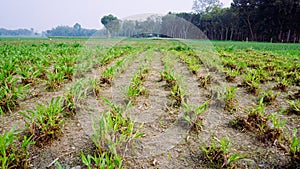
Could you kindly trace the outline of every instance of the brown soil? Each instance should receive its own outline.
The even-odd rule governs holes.
[[[278,140],[262,141],[256,133],[250,130],[238,130],[229,125],[236,117],[246,117],[249,109],[258,103],[258,97],[248,93],[247,89],[237,84],[241,84],[241,77],[236,77],[234,81],[226,82],[226,76],[217,72],[209,72],[210,69],[204,66],[197,72],[189,72],[188,67],[176,55],[172,56],[173,64],[173,70],[182,77],[180,84],[186,92],[185,102],[196,107],[207,101],[211,102],[200,118],[203,124],[200,132],[195,133],[191,132],[191,126],[182,118],[186,111],[183,106],[176,108],[170,106],[169,91],[165,88],[166,82],[161,79],[160,73],[165,68],[161,59],[165,54],[161,52],[154,52],[151,58],[151,65],[143,84],[148,92],[147,95],[139,96],[135,104],[125,112],[135,121],[137,126],[144,125],[140,130],[145,135],[132,142],[122,154],[124,154],[123,168],[207,168],[207,161],[199,149],[199,145],[204,146],[210,145],[213,138],[231,138],[231,152],[244,153],[247,157],[236,164],[236,168],[296,168],[300,166],[292,161],[288,153],[280,144],[287,145],[285,138],[281,144]],[[81,102],[74,116],[67,119],[62,134],[59,138],[48,143],[42,147],[30,146],[30,168],[56,168],[53,162],[58,161],[64,166],[85,168],[80,157],[81,152],[88,154],[93,154],[94,146],[90,136],[94,134],[92,126],[107,109],[107,105],[102,101],[101,97],[107,98],[117,105],[127,105],[126,90],[129,85],[135,71],[139,70],[144,60],[144,53],[140,53],[123,73],[113,79],[110,85],[103,87],[100,91],[99,96],[89,95],[85,100]],[[29,98],[20,103],[19,111],[34,110],[36,103],[49,102],[51,98],[62,95],[67,89],[63,88],[56,92],[50,92],[40,91],[35,97]],[[280,119],[286,119],[286,128],[282,134],[270,129],[269,135],[261,136],[275,138],[279,133],[284,137],[291,134],[294,128],[300,128],[300,118],[296,115],[280,114]],[[222,95],[226,86],[238,86],[236,99],[238,107],[234,113],[230,113],[225,110]],[[15,111],[10,115],[4,116],[1,120],[1,133],[17,124],[17,129],[24,129],[24,124],[20,115]],[[285,109],[289,106],[285,99],[290,95],[283,90],[273,102],[266,107],[265,114],[269,115],[274,112],[279,113],[281,109]],[[95,77],[99,79],[100,73],[105,67],[93,69],[84,77]],[[199,79],[208,75],[212,77],[211,82],[203,86]],[[260,84],[261,90],[271,90],[275,84],[269,83]],[[290,93],[297,93],[291,96],[296,98],[299,87],[289,86]],[[248,123],[259,120],[252,116]],[[270,124],[267,120],[263,123]],[[112,62],[108,67],[116,62]]]

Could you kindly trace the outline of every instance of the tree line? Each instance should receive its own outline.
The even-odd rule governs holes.
[[[3,28],[0,28],[0,36],[37,36],[37,35],[34,31],[32,27],[30,30],[28,29],[21,29],[11,30]]]
[[[100,21],[106,28],[101,30],[91,29],[83,29],[80,24],[76,23],[73,27],[65,26],[58,26],[41,34],[44,36],[92,36],[96,34],[99,36],[105,36],[109,37],[114,36],[137,37],[146,37],[159,36],[179,38],[198,39],[222,40],[253,41],[286,42],[300,42],[300,0],[233,0],[230,7],[222,9],[222,5],[219,0],[194,0],[193,12],[185,13],[169,13],[163,16],[153,15],[143,20],[121,20],[111,14],[101,18]],[[33,29],[27,30],[28,29],[9,30],[0,28],[0,36],[35,36],[39,34],[34,33]]]
[[[120,20],[116,17],[111,15],[105,16],[100,20],[107,30],[107,34],[118,36],[135,36],[136,34],[147,33],[164,34],[171,37],[182,38],[189,38],[196,39],[205,35],[208,39],[213,40],[261,41],[280,42],[300,42],[300,0],[234,0],[229,8],[223,8],[219,0],[194,0],[193,12],[187,13],[170,13],[164,16],[149,16],[145,21],[129,20]],[[197,27],[202,33],[196,32],[195,27]]]
[[[73,27],[67,26],[58,26],[54,28],[50,29],[52,30],[46,30],[48,31],[44,32],[44,35],[49,37],[52,36],[93,36],[96,32],[99,33],[99,31],[95,29],[88,29],[82,28],[80,24],[79,23],[75,23]],[[102,33],[102,36],[104,36],[104,33]]]
[[[82,28],[80,24],[79,23],[75,23],[73,27],[67,26],[58,26],[49,30],[47,30],[41,33],[36,33],[32,27],[29,31],[29,29],[22,29],[12,30],[1,28],[0,29],[0,36],[24,36],[29,37],[36,36],[45,36],[49,37],[54,36],[97,36],[105,36],[105,30],[89,29]]]
[[[184,18],[197,26],[206,34],[209,39],[224,40],[244,40],[263,41],[286,42],[300,42],[300,0],[233,0],[230,8],[220,8],[218,1],[215,0],[210,6],[197,12],[197,2],[204,0],[196,0],[194,3],[194,9],[197,13],[180,13],[175,15]]]

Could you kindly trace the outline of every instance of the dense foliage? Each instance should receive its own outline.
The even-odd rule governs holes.
[[[33,31],[33,29],[30,30],[26,29],[25,29],[9,30],[4,28],[0,28],[0,36],[31,36],[36,35]]]
[[[175,15],[181,17],[191,22],[205,32],[209,39],[228,40],[245,40],[266,41],[291,42],[300,41],[300,0],[234,0],[230,8],[222,8],[216,7],[209,12],[199,13],[180,13]]]
[[[65,26],[58,26],[55,28],[46,31],[46,36],[91,36],[97,32],[98,34],[97,30],[93,29],[86,29],[82,28],[80,24],[76,23],[73,27]]]
[[[122,36],[131,36],[137,33],[159,33],[178,38],[194,38],[186,35],[186,33],[191,33],[192,26],[187,23],[191,23],[197,27],[211,40],[244,40],[278,42],[300,42],[300,0],[234,0],[230,8],[221,8],[219,3],[213,2],[203,7],[196,3],[193,8],[196,13],[170,13],[164,16],[152,16],[143,21],[136,21],[124,20],[120,34]],[[184,21],[174,17],[182,18],[186,20],[186,24]],[[199,0],[202,4],[206,0]],[[192,34],[196,34],[193,31]]]

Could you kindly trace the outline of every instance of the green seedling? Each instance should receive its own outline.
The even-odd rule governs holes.
[[[172,73],[168,71],[163,71],[165,72],[160,72],[161,77],[161,81],[165,80],[167,84],[167,87],[170,88],[175,85],[176,81],[177,81],[174,73]]]
[[[209,88],[208,87],[211,83],[212,79],[210,75],[206,75],[208,76],[203,76],[199,77],[199,80],[198,81],[200,82],[199,87],[203,87],[205,89]]]
[[[47,76],[46,85],[47,90],[55,90],[61,87],[62,87],[63,82],[66,77],[62,72],[54,72],[48,71]]]
[[[88,81],[89,87],[86,89],[89,89],[89,91],[92,95],[96,96],[100,96],[101,88],[100,83],[95,79],[89,79]]]
[[[235,162],[246,157],[246,155],[233,152],[232,153],[231,146],[231,142],[229,138],[227,136],[227,139],[223,138],[219,140],[220,139],[215,138],[211,140],[211,145],[204,147],[206,146],[200,146],[200,149],[203,154],[204,154],[205,158],[209,164],[209,167],[218,168],[232,168],[235,166]],[[215,142],[217,141],[219,144],[219,145]]]
[[[97,86],[95,86],[93,86],[95,82],[97,84],[97,82],[90,79],[88,80],[90,81],[84,81],[83,79],[77,81],[70,87],[68,89],[66,93],[64,93],[63,105],[64,111],[64,115],[67,116],[74,115],[76,112],[76,108],[78,108],[80,106],[78,105],[80,101],[87,97],[89,90],[93,90],[90,88],[94,88],[93,89],[95,96],[97,91],[97,95],[101,92],[97,90]]]
[[[226,77],[225,77],[228,82],[234,82],[237,76],[240,75],[240,72],[236,70],[231,70],[227,72],[226,73]]]
[[[100,58],[99,62],[100,62],[102,66],[108,65],[110,63],[115,59],[119,57],[120,57],[125,54],[129,54],[131,51],[132,53],[134,48],[133,48],[130,46],[119,47],[115,46],[115,47],[110,48],[106,54],[102,57]]]
[[[2,169],[17,168],[28,168],[29,148],[30,144],[31,145],[35,143],[31,141],[32,137],[33,136],[29,137],[24,136],[20,144],[19,141],[18,135],[22,132],[16,131],[13,127],[9,132],[5,131],[0,137],[0,164]]]
[[[183,104],[185,108],[185,115],[182,117],[189,123],[191,130],[192,131],[196,131],[194,132],[198,133],[202,130],[203,122],[203,118],[201,116],[207,109],[208,103],[206,102],[196,108],[192,108],[192,105],[186,104],[188,103],[183,102]]]
[[[103,84],[108,84],[110,87],[111,83],[111,82],[114,76],[115,70],[116,70],[115,67],[108,67],[110,68],[106,68],[103,72],[100,79],[100,83]]]
[[[289,83],[286,79],[287,78],[283,78],[279,80],[278,79],[279,83],[275,86],[274,87],[273,89],[282,91],[283,92],[287,92],[288,91]]]
[[[288,108],[288,112],[300,115],[300,100],[296,100],[292,101],[286,101],[289,103],[290,107]]]
[[[102,168],[121,168],[122,163],[121,152],[121,146],[125,146],[125,150],[128,143],[134,139],[143,136],[143,134],[137,132],[134,128],[134,122],[129,118],[125,115],[124,111],[129,107],[130,107],[131,103],[130,103],[124,107],[119,106],[115,105],[107,99],[103,98],[103,99],[108,105],[109,111],[103,114],[98,123],[94,124],[93,127],[94,131],[94,135],[91,137],[96,147],[96,150],[93,156],[90,155],[86,156],[82,154],[82,160],[85,165],[89,168],[93,167]]]
[[[184,101],[184,96],[185,98],[184,90],[179,86],[180,85],[176,83],[176,84],[172,86],[171,91],[171,95],[170,95],[173,100],[176,101],[171,105],[174,107],[180,107]]]
[[[3,85],[0,86],[0,106],[1,110],[5,113],[12,111],[14,109],[19,105],[18,100],[24,97],[29,86],[27,84],[26,86],[18,85],[17,82],[18,79],[11,76],[8,76],[3,82],[2,80]]]
[[[198,63],[199,61],[196,57],[194,53],[188,52],[177,52],[179,53],[179,57],[188,65],[189,69],[190,72],[196,75],[197,75],[198,70],[201,68],[200,64]]]
[[[127,98],[130,100],[135,100],[136,98],[137,97],[141,95],[145,95],[147,93],[145,87],[144,88],[143,83],[145,79],[146,74],[148,71],[147,72],[145,68],[145,71],[137,72],[135,73],[133,78],[132,81],[131,85],[128,87],[127,92]]]
[[[300,160],[300,138],[297,137],[297,130],[296,127],[293,131],[292,139],[290,141],[290,147],[289,145],[291,156],[297,160]]]
[[[58,98],[56,99],[52,98],[48,105],[46,104],[39,104],[34,111],[20,112],[19,113],[24,117],[25,125],[26,127],[33,136],[34,141],[38,143],[46,142],[54,138],[56,138],[57,135],[61,133],[61,130],[64,123],[62,116],[63,109],[62,98]]]
[[[24,68],[19,70],[18,73],[18,74],[23,77],[22,78],[21,80],[24,85],[31,84],[35,84],[37,80],[37,79],[41,74],[42,73],[38,70],[34,70],[36,69],[33,67],[24,67]]]
[[[64,167],[61,163],[60,164],[57,160],[55,163],[56,168],[59,169],[70,169],[69,164],[68,166],[68,162],[67,165],[66,163]]]
[[[238,88],[234,87],[230,87],[229,90],[228,89],[225,93],[226,98],[225,96],[225,105],[224,109],[230,112],[232,112],[236,111],[236,106],[237,102],[236,97],[236,89]]]
[[[280,93],[275,93],[271,90],[269,91],[264,93],[263,96],[260,97],[260,99],[263,99],[263,103],[267,104],[268,105],[272,105],[276,99],[279,94]]]
[[[81,156],[82,162],[89,168],[87,169],[98,168],[102,169],[107,168],[112,169],[117,168],[121,168],[122,164],[122,159],[120,156],[116,155],[111,155],[105,152],[101,153],[103,154],[98,154],[93,156],[89,155],[85,156],[82,152]]]
[[[268,117],[268,119],[271,119],[273,126],[273,128],[277,129],[281,129],[280,130],[284,127],[286,123],[286,119],[280,120],[279,115],[276,113],[271,113]]]

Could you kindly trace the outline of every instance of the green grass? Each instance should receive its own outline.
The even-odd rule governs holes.
[[[17,168],[28,168],[29,166],[28,162],[29,154],[28,152],[30,144],[31,145],[35,143],[31,141],[32,137],[33,136],[29,137],[24,136],[23,139],[19,139],[19,135],[22,131],[16,131],[13,127],[10,131],[6,131],[1,135],[0,136],[0,165],[2,169]]]
[[[107,103],[109,110],[102,115],[97,123],[94,124],[94,134],[91,138],[96,146],[96,149],[93,155],[84,155],[82,152],[81,156],[83,163],[89,168],[121,168],[123,160],[123,154],[122,147],[126,150],[127,144],[133,140],[139,137],[143,136],[143,134],[138,132],[134,127],[134,122],[124,113],[131,105],[131,103],[125,106],[121,106],[115,105],[110,101],[104,98],[102,99]]]
[[[207,146],[200,146],[200,149],[201,151],[204,155],[204,157],[208,165],[208,167],[219,168],[234,168],[236,162],[246,157],[246,155],[234,152],[231,148],[231,142],[229,138],[228,137],[226,138],[221,138],[220,140],[216,138],[215,138],[211,140],[211,144]]]
[[[39,143],[50,141],[50,140],[55,138],[62,132],[62,128],[64,123],[63,114],[64,109],[62,101],[62,98],[55,98],[57,99],[52,98],[50,102],[47,104],[48,103],[42,104],[38,104],[36,108],[37,109],[33,111],[21,112],[19,113],[24,117],[25,123],[25,125],[28,131],[34,136],[34,140]]]
[[[252,49],[256,50],[275,51],[284,51],[288,50],[295,51],[300,51],[300,47],[299,44],[285,43],[278,43],[260,42],[250,42],[232,41],[211,41],[212,43],[215,47],[227,50],[234,49],[232,50],[241,49]]]
[[[140,64],[141,71],[136,72],[127,91],[127,99],[133,102],[141,95],[147,93],[143,84],[146,74],[142,68],[149,69],[153,52],[161,52],[161,59],[164,65],[164,69],[161,73],[161,79],[167,82],[166,88],[169,92],[170,105],[178,109],[183,105],[185,119],[195,131],[201,132],[202,126],[202,114],[205,110],[207,102],[199,107],[185,103],[188,98],[185,92],[183,83],[179,73],[174,73],[176,62],[181,61],[189,71],[197,75],[199,87],[208,92],[218,79],[211,75],[198,75],[199,70],[214,68],[210,65],[201,61],[213,61],[220,59],[219,66],[225,69],[218,69],[220,74],[224,73],[224,79],[236,86],[228,89],[225,94],[226,109],[230,112],[237,110],[243,111],[243,105],[235,105],[237,88],[239,92],[250,92],[254,100],[258,99],[258,104],[253,106],[251,110],[244,112],[248,116],[235,119],[235,125],[242,125],[243,130],[250,130],[258,140],[271,144],[278,140],[283,143],[286,130],[290,130],[290,122],[285,119],[286,113],[264,111],[279,105],[273,103],[282,100],[289,90],[293,90],[300,86],[300,44],[264,43],[258,42],[190,41],[193,47],[175,39],[171,40],[127,39],[112,39],[64,38],[60,37],[50,39],[21,38],[0,38],[0,112],[4,119],[9,117],[8,113],[16,111],[21,101],[26,101],[29,95],[28,91],[45,86],[50,91],[60,90],[68,83],[74,83],[62,97],[53,99],[48,103],[41,104],[31,111],[21,112],[25,121],[27,130],[31,134],[21,138],[20,132],[13,130],[3,132],[0,139],[1,163],[1,168],[26,168],[28,156],[27,152],[32,141],[36,141],[37,146],[41,145],[54,138],[63,132],[64,121],[70,116],[74,115],[82,100],[92,93],[99,98],[102,89],[101,80],[106,79],[110,83],[127,68],[130,63],[136,59],[135,55],[145,52],[145,63]],[[104,99],[108,105],[108,109],[94,126],[94,134],[91,138],[95,144],[96,150],[89,154],[81,154],[82,162],[88,168],[120,168],[124,165],[123,151],[132,140],[141,136],[133,121],[125,113],[129,105],[118,106]],[[231,149],[230,139],[213,139],[210,145],[199,148],[212,168],[231,167],[243,156]],[[289,140],[285,143],[292,159],[299,160],[299,140],[296,128]],[[92,68],[96,69],[102,66],[101,78],[91,79],[84,82],[78,80],[83,77],[76,77],[87,73]],[[289,116],[295,118],[299,115],[300,105],[296,97],[286,102],[291,106],[285,110],[295,114]],[[115,41],[119,43],[111,48]],[[219,54],[214,57],[215,51]],[[237,106],[241,106],[239,110]]]

